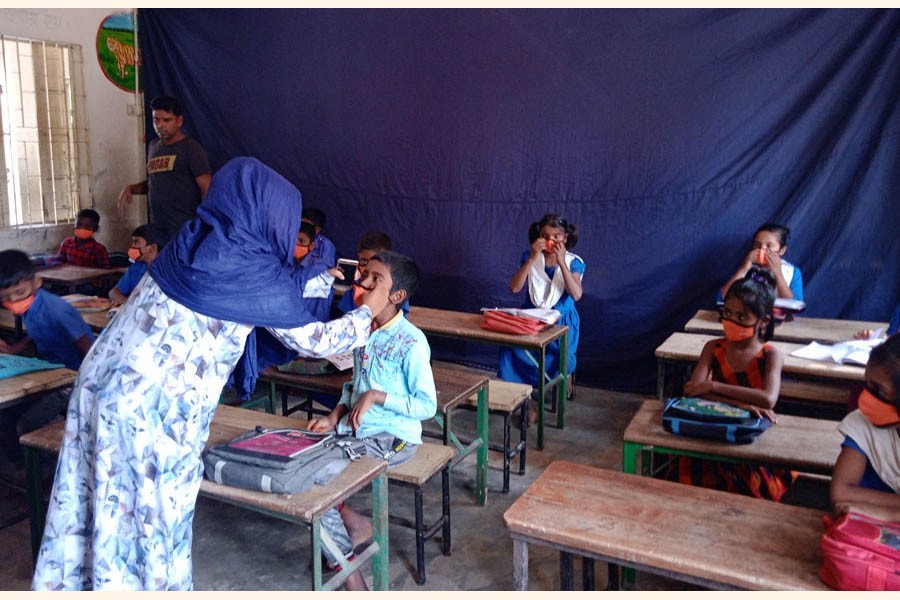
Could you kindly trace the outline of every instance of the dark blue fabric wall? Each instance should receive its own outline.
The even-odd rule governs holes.
[[[426,276],[414,304],[472,311],[484,306],[520,304],[506,286],[527,243],[527,226],[546,212],[560,212],[580,227],[580,240],[575,250],[586,261],[578,380],[621,388],[645,386],[654,380],[653,349],[698,309],[713,307],[716,290],[736,268],[757,225],[773,219],[793,228],[787,259],[803,268],[809,316],[885,320],[900,297],[900,216],[900,10],[141,10],[138,16],[148,98],[165,93],[180,96],[186,107],[186,128],[207,147],[214,169],[236,154],[259,157],[298,186],[306,204],[321,207],[330,218],[326,230],[343,256],[352,256],[360,234],[373,227],[390,233],[398,250],[415,256]],[[435,355],[491,364],[497,350],[464,344],[441,344]]]

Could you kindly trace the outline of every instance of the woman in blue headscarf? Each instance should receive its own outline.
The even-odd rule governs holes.
[[[378,314],[388,301],[384,293],[373,292],[363,300],[368,305],[327,324],[313,322],[291,278],[293,251],[300,226],[301,195],[292,184],[254,158],[236,158],[217,171],[198,214],[165,249],[84,359],[70,400],[64,439],[54,482],[44,534],[32,585],[33,589],[191,589],[192,516],[202,477],[201,455],[223,385],[242,352],[245,340],[254,326],[264,327],[299,355],[319,357],[350,350],[368,339],[372,314]]]

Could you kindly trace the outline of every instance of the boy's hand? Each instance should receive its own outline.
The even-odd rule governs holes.
[[[336,279],[340,280],[344,280],[345,278],[342,270],[336,267],[328,269],[328,273]]]
[[[310,420],[307,424],[307,430],[315,432],[328,432],[333,430],[336,428],[336,424],[332,422],[330,415],[321,418],[317,417]]]
[[[359,397],[356,403],[349,413],[348,423],[355,433],[361,425],[361,421],[365,413],[375,404],[379,404],[383,405],[386,395],[384,392],[376,390],[368,390]]]

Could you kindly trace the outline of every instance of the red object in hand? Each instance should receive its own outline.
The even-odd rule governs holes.
[[[762,248],[758,249],[757,263],[761,265],[767,265],[766,249]]]
[[[551,239],[552,240],[546,240],[545,245],[545,251],[549,253],[551,253],[555,251],[555,247],[556,241]]]

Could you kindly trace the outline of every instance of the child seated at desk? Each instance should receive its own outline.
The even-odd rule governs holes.
[[[159,254],[166,242],[168,237],[165,230],[156,224],[146,224],[136,228],[132,233],[132,243],[128,251],[128,257],[133,263],[109,293],[110,302],[112,307],[120,306],[125,302]]]
[[[354,350],[354,368],[352,380],[345,385],[339,404],[328,416],[313,419],[307,424],[310,431],[336,431],[340,434],[351,434],[364,441],[367,454],[387,460],[390,467],[398,465],[412,458],[421,442],[421,421],[434,417],[436,410],[436,391],[430,363],[430,348],[423,333],[408,321],[400,308],[401,304],[415,292],[419,278],[419,268],[410,258],[393,252],[384,252],[370,258],[363,287],[369,291],[380,287],[389,290],[389,304],[372,322],[377,327],[365,345]],[[332,509],[321,518],[323,526],[345,555],[352,558],[355,547],[371,537],[371,523],[344,503],[339,509]],[[366,589],[362,574],[356,571],[346,582],[347,590]],[[325,549],[326,556],[332,565],[338,561]]]
[[[744,277],[734,282],[727,292],[721,316],[726,338],[711,340],[705,344],[697,364],[684,388],[684,394],[727,403],[749,411],[759,417],[777,421],[773,410],[779,395],[783,357],[778,349],[766,343],[773,336],[773,314],[776,282],[768,270],[752,266]],[[787,469],[678,457],[673,460],[665,475],[668,480],[779,501],[796,479],[797,474]]]
[[[720,291],[720,298],[725,294],[732,284],[741,279],[754,267],[766,269],[771,273],[775,281],[776,297],[804,301],[802,274],[799,268],[783,259],[788,247],[789,228],[775,223],[764,223],[754,234],[750,250],[735,273],[723,286]]]
[[[59,247],[58,256],[61,262],[77,266],[101,268],[110,269],[108,253],[104,245],[94,239],[94,235],[99,229],[100,215],[92,209],[83,209],[78,212],[75,225],[74,236],[65,238]]]
[[[833,472],[830,489],[830,500],[838,513],[850,510],[863,513],[875,518],[900,523],[900,419],[900,334],[894,334],[882,344],[872,349],[865,371],[866,386],[859,398],[859,408],[846,416],[838,428],[845,438]]]
[[[296,264],[296,269],[293,277],[297,284],[301,294],[307,300],[308,312],[313,315],[316,320],[327,321],[330,314],[330,309],[334,291],[332,284],[335,278],[334,251],[331,252],[331,262],[327,262],[318,251],[318,238],[324,236],[317,236],[315,226],[308,221],[302,220],[293,256]]]
[[[365,290],[357,284],[365,278],[368,261],[377,254],[392,250],[392,240],[387,234],[379,231],[368,231],[360,240],[357,251],[358,266],[350,289],[341,299],[337,306],[341,315],[346,313],[360,306],[361,298]],[[409,312],[409,298],[403,302],[401,308],[405,314]],[[338,270],[338,278],[343,278],[343,274]]]
[[[84,357],[92,345],[94,336],[90,328],[75,308],[59,297],[41,289],[41,278],[37,276],[29,258],[23,252],[16,250],[0,251],[0,301],[3,307],[21,317],[28,336],[10,345],[0,339],[0,352],[11,354],[24,354],[33,341],[38,356],[46,361],[65,365],[69,369],[78,370]],[[16,437],[12,440],[16,448],[19,436],[44,426],[66,411],[70,388],[48,394],[37,400],[0,411],[3,416],[3,443],[6,444],[10,437],[11,423],[16,422]]]

